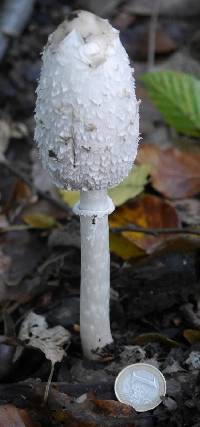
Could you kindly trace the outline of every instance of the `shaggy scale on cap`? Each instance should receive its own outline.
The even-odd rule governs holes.
[[[37,92],[35,140],[38,144],[43,167],[49,171],[53,181],[58,187],[73,190],[94,190],[105,189],[116,185],[126,177],[132,167],[136,156],[139,136],[139,123],[138,104],[135,94],[135,85],[127,54],[119,39],[119,32],[115,29],[105,20],[85,11],[79,11],[69,14],[67,18],[49,38],[43,54],[43,63]]]

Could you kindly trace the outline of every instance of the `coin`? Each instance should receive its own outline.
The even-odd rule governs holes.
[[[118,375],[115,381],[115,392],[117,399],[121,402],[129,405],[133,407],[136,411],[141,412],[147,411],[153,409],[157,406],[162,402],[162,398],[166,393],[166,382],[164,377],[160,371],[155,367],[149,364],[145,363],[137,363],[128,366],[121,371]]]

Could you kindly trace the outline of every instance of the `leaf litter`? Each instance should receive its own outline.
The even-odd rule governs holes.
[[[152,145],[144,144],[138,154],[138,162],[142,164],[147,162],[151,167],[151,172],[150,172],[152,184],[154,188],[168,198],[173,199],[182,199],[196,195],[200,189],[200,170],[199,166],[200,162],[200,151],[194,152],[190,151],[185,152],[175,148],[171,148],[164,150],[162,150]]]
[[[38,349],[42,351],[47,359],[50,360],[53,365],[56,363],[61,361],[66,353],[63,346],[70,342],[70,333],[65,329],[61,326],[56,326],[52,328],[48,328],[47,322],[44,317],[31,311],[22,323],[20,328],[19,335],[19,339],[26,342],[26,344]]]
[[[21,341],[26,343],[26,345],[38,349],[44,353],[46,359],[50,360],[52,366],[45,393],[44,400],[46,401],[48,397],[49,389],[51,380],[53,375],[54,367],[57,362],[61,362],[66,353],[63,347],[67,345],[68,347],[70,344],[70,334],[68,330],[59,325],[49,329],[47,323],[44,317],[33,312],[30,312],[21,325],[18,337]],[[18,349],[16,353],[15,359],[18,358],[22,350]]]

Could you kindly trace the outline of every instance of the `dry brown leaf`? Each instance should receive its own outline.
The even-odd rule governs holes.
[[[19,409],[13,405],[11,404],[6,404],[8,405],[4,405],[0,406],[0,427],[40,427],[41,425],[37,422],[33,421],[30,417],[27,411],[23,409]]]
[[[95,399],[95,398],[91,400],[94,405],[98,410],[106,415],[114,417],[125,416],[129,416],[133,414],[133,409],[129,406],[125,404],[121,403],[117,401],[111,400],[105,400]]]
[[[20,180],[17,180],[13,190],[12,195],[10,200],[10,204],[12,204],[14,202],[18,202],[27,201],[31,198],[32,194],[30,188],[25,183]]]
[[[144,334],[138,335],[138,336],[134,338],[133,343],[139,345],[145,345],[152,342],[157,342],[164,345],[165,346],[173,348],[174,347],[178,347],[179,345],[179,343],[159,333],[146,333]]]
[[[144,251],[140,248],[133,242],[129,241],[125,237],[120,234],[116,234],[110,233],[110,251],[124,260],[128,260],[132,259],[139,258],[145,255],[145,251]]]
[[[200,192],[200,152],[193,152],[195,153],[181,151],[175,148],[170,148],[165,150],[161,150],[155,146],[146,144],[142,146],[139,152],[137,160],[140,163],[150,164],[152,168],[150,174],[153,187],[166,196],[173,199],[180,199],[190,197]]]
[[[86,399],[81,403],[74,402],[72,403],[70,402],[66,404],[66,408],[62,410],[55,411],[53,415],[56,421],[60,422],[63,426],[70,427],[98,427],[103,426],[112,427],[135,427],[135,421],[134,410],[129,406],[119,402],[112,400],[99,400],[92,396],[86,396]]]
[[[4,207],[4,212],[7,213],[14,208],[14,207],[17,203],[20,204],[26,204],[30,203],[32,197],[32,200],[34,196],[32,194],[30,189],[25,183],[18,179],[14,184],[5,206]]]
[[[118,208],[110,217],[110,223],[111,227],[117,227],[124,226],[128,224],[133,224],[145,228],[171,228],[179,226],[179,222],[175,208],[166,201],[156,196],[144,194]],[[166,240],[169,236],[160,235],[155,237],[142,233],[138,233],[126,231],[121,234],[127,239],[135,243],[140,248],[144,250],[148,253],[151,253]]]
[[[190,344],[197,343],[195,342],[200,342],[200,330],[190,329],[186,329],[185,331],[184,329],[183,335]]]

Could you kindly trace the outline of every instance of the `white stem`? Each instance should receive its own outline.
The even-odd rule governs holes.
[[[82,344],[84,355],[91,359],[97,357],[94,352],[99,349],[112,342],[112,338],[110,329],[109,310],[110,288],[110,265],[109,242],[108,211],[109,199],[105,190],[99,190],[97,191],[81,192],[80,203],[79,207],[81,214],[81,291],[80,314],[80,327]]]

